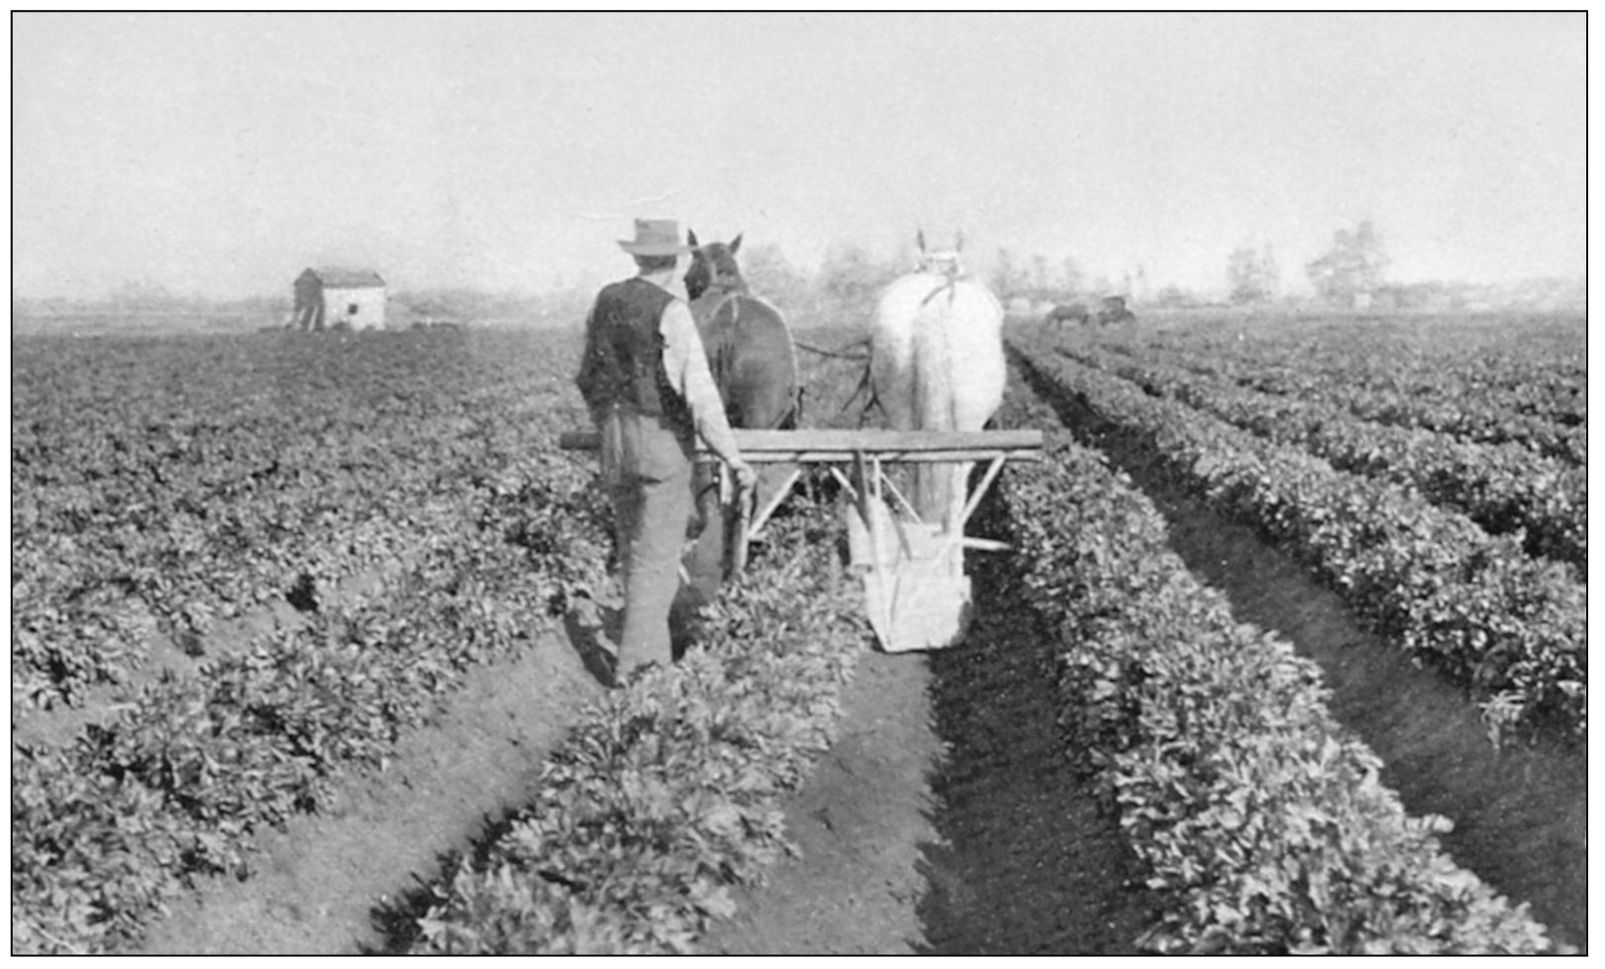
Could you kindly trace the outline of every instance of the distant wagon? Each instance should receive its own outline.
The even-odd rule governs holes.
[[[294,314],[289,327],[304,330],[380,328],[385,327],[386,283],[375,271],[326,268],[308,268],[296,278],[294,285]]]
[[[1108,296],[1103,298],[1102,307],[1097,314],[1096,321],[1099,325],[1105,326],[1125,324],[1135,322],[1136,316],[1127,307],[1124,296]]]
[[[1092,318],[1088,309],[1083,303],[1074,302],[1066,304],[1056,304],[1046,315],[1046,322],[1058,326],[1068,323],[1085,324]]]

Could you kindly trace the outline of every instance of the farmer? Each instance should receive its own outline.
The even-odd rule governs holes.
[[[618,648],[615,681],[621,684],[632,671],[649,663],[672,663],[668,616],[679,586],[681,552],[693,510],[692,471],[695,438],[699,435],[730,468],[740,489],[749,489],[756,478],[734,441],[689,307],[678,288],[691,246],[682,244],[676,221],[636,219],[634,240],[619,240],[619,245],[636,260],[638,275],[602,288],[587,319],[584,356],[576,380],[601,437],[601,472],[614,508],[617,547],[625,593],[624,627]]]

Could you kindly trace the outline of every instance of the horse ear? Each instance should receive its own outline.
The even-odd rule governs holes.
[[[917,229],[916,237],[918,250],[922,253],[926,252],[926,244],[922,229]]]
[[[688,226],[688,234],[687,236],[688,244],[694,248],[700,247],[696,236],[693,229],[692,231]]]
[[[734,254],[738,252],[742,239],[742,234],[738,234],[731,242],[728,247],[730,253]]]

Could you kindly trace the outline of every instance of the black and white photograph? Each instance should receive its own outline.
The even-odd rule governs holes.
[[[22,955],[406,956],[1586,955],[1588,11],[981,11],[158,12],[11,11],[11,954]]]

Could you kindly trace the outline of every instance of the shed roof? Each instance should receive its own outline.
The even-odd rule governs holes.
[[[310,274],[326,286],[340,288],[384,287],[386,283],[374,270],[327,267],[307,268],[302,275]]]

